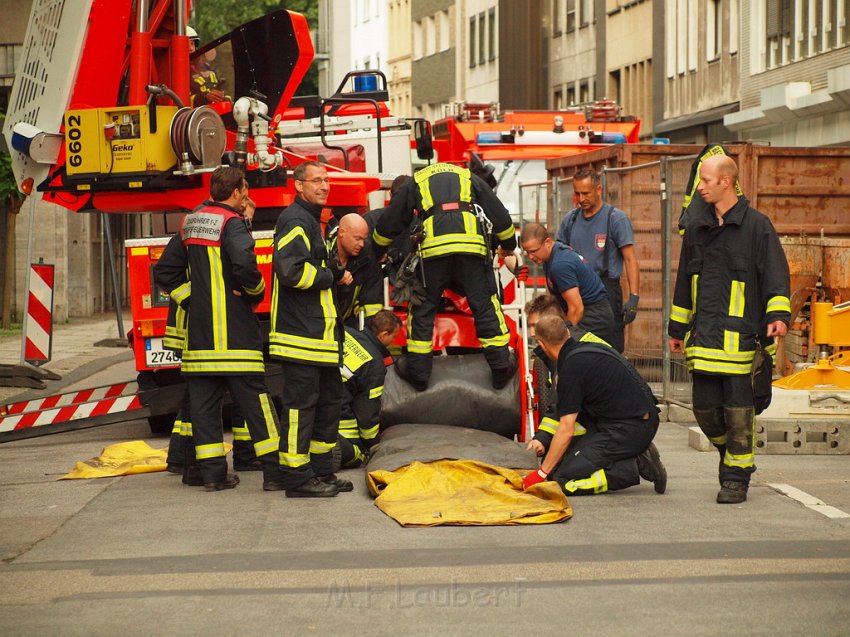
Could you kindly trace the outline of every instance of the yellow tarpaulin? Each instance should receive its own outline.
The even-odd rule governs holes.
[[[394,471],[376,470],[368,473],[367,480],[371,493],[376,497],[375,505],[403,526],[544,524],[562,521],[572,517],[572,510],[567,498],[555,482],[539,483],[526,492],[522,491],[522,477],[516,471],[479,462],[466,460],[440,460],[428,463],[414,462]]]
[[[108,446],[102,451],[100,456],[85,461],[77,462],[72,470],[60,479],[82,479],[108,477],[161,471],[165,471],[166,465],[167,449],[155,449],[151,447],[144,441],[131,441]]]

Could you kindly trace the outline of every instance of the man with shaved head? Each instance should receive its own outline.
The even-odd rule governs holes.
[[[349,213],[341,218],[338,226],[330,231],[328,239],[332,256],[346,272],[337,283],[337,294],[338,316],[343,322],[352,327],[358,328],[358,314],[362,311],[367,319],[373,316],[382,309],[383,293],[383,278],[380,266],[369,243],[369,227],[367,221],[358,213]]]
[[[738,169],[733,159],[725,155],[715,155],[704,160],[700,166],[698,192],[708,206],[696,213],[685,229],[668,329],[670,351],[684,353],[693,376],[693,411],[701,429],[720,453],[718,504],[739,503],[746,501],[750,477],[754,470],[754,417],[767,404],[753,390],[754,367],[761,368],[755,353],[759,345],[770,358],[776,350],[774,337],[785,336],[790,318],[790,280],[788,263],[771,220],[750,206],[747,199],[736,192]],[[766,375],[768,394],[770,376]]]

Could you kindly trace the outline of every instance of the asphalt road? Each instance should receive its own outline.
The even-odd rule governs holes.
[[[261,491],[261,476],[244,472],[238,489],[211,494],[181,485],[179,477],[160,473],[94,480],[56,481],[78,461],[92,457],[113,442],[144,439],[154,446],[166,446],[166,438],[151,439],[145,422],[134,422],[0,444],[0,635],[511,635],[551,633],[578,635],[846,635],[850,633],[850,517],[827,517],[850,511],[850,456],[760,456],[748,503],[738,506],[717,506],[716,453],[700,453],[687,446],[687,428],[664,422],[656,440],[669,472],[669,493],[657,496],[649,482],[620,493],[571,500],[575,517],[563,523],[543,526],[403,528],[376,508],[366,490],[362,469],[342,472],[355,482],[355,491],[327,500],[294,500]],[[768,485],[789,484],[835,508],[807,507]]]

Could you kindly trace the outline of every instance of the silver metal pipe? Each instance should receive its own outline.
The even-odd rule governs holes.
[[[185,0],[174,0],[175,31],[175,35],[182,36],[186,34],[187,14],[186,16],[186,4]]]
[[[137,0],[137,32],[144,33],[148,31],[149,7],[149,0]]]

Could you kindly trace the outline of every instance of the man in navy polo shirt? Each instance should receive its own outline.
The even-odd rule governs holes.
[[[534,263],[543,266],[548,289],[558,300],[569,323],[595,335],[609,344],[614,342],[614,318],[605,288],[599,276],[589,266],[580,254],[568,246],[552,240],[546,228],[538,223],[529,223],[523,228],[520,238],[522,248]]]

